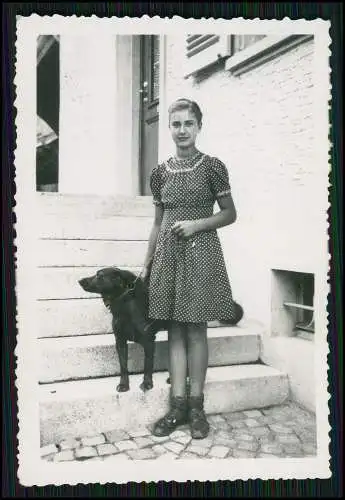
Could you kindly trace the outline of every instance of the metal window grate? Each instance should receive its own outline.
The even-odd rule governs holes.
[[[288,301],[284,301],[284,306],[295,311],[295,331],[305,331],[313,334],[315,330],[314,311],[314,279],[312,275],[295,273],[297,274],[296,283],[296,302]]]
[[[314,311],[314,308],[311,306],[306,305],[297,303],[288,302],[284,302],[284,306],[295,308],[297,309],[310,311]]]

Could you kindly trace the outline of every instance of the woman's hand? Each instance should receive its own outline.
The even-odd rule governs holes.
[[[195,221],[178,221],[172,226],[171,230],[178,238],[187,239],[194,235],[197,231],[197,222]]]

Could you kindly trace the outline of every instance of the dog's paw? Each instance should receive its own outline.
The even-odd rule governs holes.
[[[139,385],[140,389],[144,392],[152,389],[153,387],[153,382],[151,381],[145,381],[145,380]]]
[[[116,388],[117,392],[125,392],[129,391],[129,384],[127,383],[122,383],[118,384]]]

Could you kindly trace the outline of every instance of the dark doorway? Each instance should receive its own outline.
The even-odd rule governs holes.
[[[58,37],[48,35],[38,37],[37,44],[37,135],[36,162],[36,189],[39,191],[58,191],[58,169],[59,147],[59,120],[60,98],[60,47]]]

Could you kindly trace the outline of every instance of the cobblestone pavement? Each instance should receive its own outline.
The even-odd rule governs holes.
[[[147,459],[155,459],[159,460],[172,459],[218,458],[222,459],[230,457],[237,458],[303,457],[315,456],[317,451],[316,438],[316,425],[315,416],[293,403],[289,403],[264,409],[257,409],[207,416],[211,429],[208,437],[202,440],[191,439],[188,425],[180,427],[168,437],[159,438],[152,435],[149,428],[136,429],[132,431],[126,431],[118,429],[92,436],[78,437],[42,447],[41,452],[42,459],[55,462],[68,461],[112,461],[122,459],[136,460]]]

